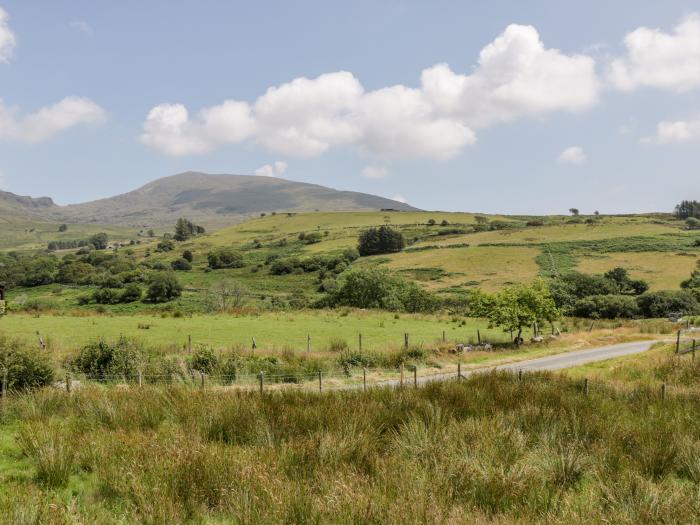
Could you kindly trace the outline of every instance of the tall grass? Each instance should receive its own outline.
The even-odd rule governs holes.
[[[49,389],[9,399],[0,426],[0,435],[12,428],[31,477],[0,477],[0,514],[26,522],[41,521],[43,509],[51,508],[53,522],[199,523],[452,523],[475,522],[520,523],[684,523],[700,521],[700,506],[696,504],[700,467],[700,421],[697,417],[698,399],[669,397],[664,400],[652,390],[621,391],[593,388],[587,397],[577,383],[549,375],[526,375],[521,383],[514,376],[493,374],[413,389],[373,389],[367,392],[338,392],[321,395],[296,391],[269,392],[263,395],[221,389],[198,390],[174,386],[133,389],[82,389],[70,395]]]

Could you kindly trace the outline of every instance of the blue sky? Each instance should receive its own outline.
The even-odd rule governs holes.
[[[173,1],[0,1],[0,188],[22,194],[51,196],[60,203],[79,202],[126,192],[157,178],[187,170],[277,176],[404,199],[420,208],[512,213],[564,213],[571,207],[606,213],[670,210],[679,199],[700,197],[700,2],[682,1],[434,1],[275,2]]]

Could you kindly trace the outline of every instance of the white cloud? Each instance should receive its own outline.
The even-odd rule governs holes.
[[[16,39],[14,33],[9,25],[9,14],[0,6],[0,63],[7,63],[12,56],[16,45]]]
[[[333,147],[348,146],[374,155],[398,157],[451,158],[476,142],[475,129],[524,117],[543,115],[555,111],[582,111],[594,105],[598,99],[599,85],[592,58],[581,55],[567,55],[558,50],[545,48],[536,29],[530,26],[510,25],[505,32],[481,51],[477,67],[468,75],[457,74],[444,64],[439,64],[423,71],[419,88],[396,85],[367,92],[353,74],[343,71],[325,74],[313,79],[301,78],[270,88],[253,103],[233,101],[204,109],[191,119],[186,108],[179,104],[162,104],[152,109],[145,122],[141,142],[169,156],[208,152],[218,145],[251,141],[271,151],[287,155],[306,157],[319,156]]]
[[[389,171],[385,168],[370,165],[364,168],[361,173],[362,176],[369,179],[383,179],[389,175]]]
[[[277,177],[282,177],[286,171],[288,166],[287,162],[281,161],[277,161],[272,164],[267,164],[255,170],[254,174],[258,176]]]
[[[407,203],[407,199],[401,195],[399,194],[395,194],[391,199],[398,202],[406,204]]]
[[[92,35],[94,31],[92,27],[88,22],[81,20],[78,20],[70,22],[69,27],[73,29],[83,33],[87,35]]]
[[[700,87],[700,14],[686,15],[670,34],[657,29],[640,27],[625,36],[624,42],[627,50],[625,57],[614,60],[610,65],[609,80],[620,90],[630,91],[640,87],[652,87],[682,92]]]
[[[647,137],[641,140],[645,143],[655,143],[660,144],[688,142],[700,140],[700,120],[690,121],[678,120],[680,121],[663,121],[658,123],[655,137]]]
[[[573,146],[567,148],[562,151],[558,157],[557,161],[561,163],[574,164],[583,164],[586,160],[586,156],[584,150],[579,146]]]
[[[101,107],[89,99],[80,97],[67,97],[55,104],[41,108],[35,112],[25,115],[19,115],[18,108],[6,107],[0,100],[0,139],[11,140],[32,143],[40,142],[48,139],[60,132],[79,125],[100,123],[105,117],[106,113]]]

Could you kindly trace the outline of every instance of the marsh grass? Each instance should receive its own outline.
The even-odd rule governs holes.
[[[700,507],[695,503],[700,475],[700,422],[697,417],[698,396],[662,399],[651,389],[622,390],[598,385],[585,397],[578,383],[554,375],[530,374],[521,382],[511,375],[491,374],[414,389],[372,389],[367,392],[338,392],[321,395],[297,391],[275,391],[262,395],[231,390],[144,386],[140,389],[82,389],[70,395],[49,389],[8,399],[0,430],[14,429],[18,448],[31,463],[34,474],[26,480],[0,477],[0,511],[17,522],[238,523],[414,523],[430,522],[559,523],[607,522],[614,523],[691,522],[700,520]],[[41,519],[50,507],[52,520]]]

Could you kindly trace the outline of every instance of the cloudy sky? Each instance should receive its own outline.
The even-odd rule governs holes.
[[[399,198],[421,208],[516,213],[563,213],[572,207],[605,213],[668,210],[681,198],[700,198],[700,2],[687,0],[547,1],[393,1],[190,1],[0,0],[0,188],[22,194],[51,196],[63,204],[123,193],[156,178],[188,170],[282,177]]]

